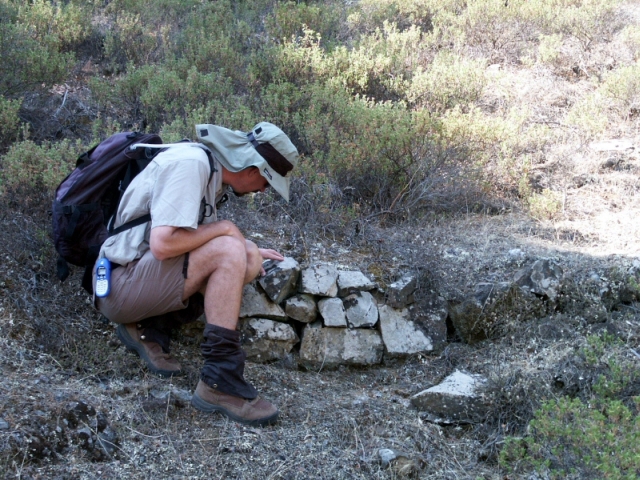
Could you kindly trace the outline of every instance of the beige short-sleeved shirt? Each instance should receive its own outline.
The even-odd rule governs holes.
[[[214,159],[215,172],[209,183],[210,167],[206,152],[197,145],[186,144],[174,146],[157,155],[152,161],[130,184],[123,196],[115,219],[114,228],[146,214],[151,213],[151,221],[132,228],[107,239],[101,247],[100,256],[104,256],[114,263],[125,265],[134,260],[141,258],[149,249],[150,229],[159,226],[167,226],[196,229],[205,209],[202,197],[209,206],[202,223],[210,223],[217,220],[215,206],[217,201],[222,195],[222,177],[219,163]]]

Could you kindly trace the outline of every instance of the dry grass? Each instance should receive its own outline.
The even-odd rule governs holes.
[[[2,219],[6,251],[3,265],[2,346],[2,396],[0,412],[10,429],[0,431],[0,453],[6,478],[179,478],[381,478],[503,478],[495,459],[505,436],[520,433],[541,399],[563,393],[554,389],[554,375],[590,330],[581,320],[560,318],[550,321],[566,323],[566,335],[545,337],[544,320],[509,326],[502,337],[473,347],[455,342],[440,353],[375,368],[314,372],[296,370],[289,361],[268,365],[248,364],[247,375],[265,396],[281,407],[282,419],[276,426],[257,430],[239,426],[219,416],[201,414],[173,395],[163,399],[159,394],[174,389],[191,391],[197,381],[200,363],[198,341],[185,335],[176,344],[176,354],[186,368],[187,375],[170,381],[148,375],[137,358],[126,351],[115,338],[114,329],[88,306],[74,279],[60,286],[55,279],[51,247],[37,233],[45,218],[22,216],[9,209]],[[321,237],[305,239],[309,258],[322,258],[376,272],[388,282],[407,269],[427,274],[445,299],[465,294],[476,282],[509,280],[518,267],[508,251],[521,248],[526,258],[555,257],[567,271],[585,275],[594,270],[602,272],[614,264],[627,265],[633,258],[620,253],[621,239],[612,235],[613,225],[607,225],[608,234],[594,237],[577,222],[537,222],[515,213],[499,216],[472,215],[450,219],[444,218],[414,227],[386,229],[369,225],[366,241],[349,246]],[[427,422],[409,404],[409,396],[442,380],[456,368],[487,375],[503,391],[485,425],[441,427]],[[81,400],[103,413],[119,439],[112,457],[81,449],[75,431],[61,423],[70,402]],[[262,228],[260,217],[234,201],[224,214],[266,236],[258,241],[272,244],[289,255],[300,246],[295,241],[297,233]],[[411,461],[394,469],[381,466],[376,452],[382,447],[404,452]],[[60,451],[49,454],[37,445],[44,442],[57,425],[62,428]],[[630,345],[638,347],[638,315],[623,318],[636,329],[627,331]],[[638,238],[626,237],[626,248],[637,251]],[[571,240],[563,231],[571,228]]]

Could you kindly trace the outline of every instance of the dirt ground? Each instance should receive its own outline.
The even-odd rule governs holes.
[[[247,364],[246,377],[282,411],[278,424],[265,428],[242,427],[216,414],[205,414],[190,407],[188,399],[198,380],[200,361],[198,333],[185,329],[174,343],[174,352],[187,374],[170,380],[153,376],[116,340],[114,327],[96,313],[79,285],[80,272],[61,285],[55,277],[55,255],[49,241],[45,199],[34,198],[18,205],[5,198],[0,219],[2,235],[0,346],[0,470],[5,478],[171,478],[272,479],[513,478],[499,469],[496,456],[506,435],[522,433],[539,399],[553,394],[551,373],[583,341],[587,333],[607,325],[624,330],[629,347],[637,348],[640,341],[640,316],[636,305],[610,315],[604,325],[586,322],[578,309],[571,315],[535,319],[495,338],[470,346],[451,337],[445,347],[428,355],[416,355],[369,368],[308,371],[298,369],[294,356],[274,364]],[[638,201],[616,212],[604,208],[587,218],[565,218],[555,222],[539,222],[515,211],[493,216],[475,214],[437,218],[404,227],[367,224],[358,234],[342,240],[316,234],[301,236],[292,225],[280,225],[234,198],[222,213],[242,227],[248,237],[307,263],[320,260],[363,271],[384,285],[408,270],[426,279],[421,288],[434,288],[447,300],[458,298],[480,281],[510,281],[520,265],[535,258],[552,258],[577,279],[596,274],[602,277],[613,267],[628,268],[640,260],[640,238],[637,234]],[[456,369],[487,375],[519,394],[502,398],[484,424],[442,426],[431,423],[410,405],[409,397],[437,383]],[[378,450],[386,447],[402,454],[391,466],[381,463]],[[539,325],[562,322],[562,335],[540,334]],[[533,380],[517,383],[524,376]]]

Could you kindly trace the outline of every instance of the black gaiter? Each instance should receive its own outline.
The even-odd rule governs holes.
[[[201,373],[201,379],[208,385],[224,393],[250,400],[258,396],[257,390],[244,379],[243,375],[246,355],[240,345],[240,332],[207,323],[204,330],[204,341],[201,345],[201,350],[205,360]]]

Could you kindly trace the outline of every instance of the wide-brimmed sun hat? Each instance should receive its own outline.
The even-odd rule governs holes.
[[[250,132],[234,131],[217,125],[205,124],[196,125],[197,139],[211,149],[225,168],[232,172],[237,172],[252,166],[257,167],[261,174],[278,193],[288,202],[289,194],[290,178],[285,176],[298,164],[298,151],[284,132],[276,126],[268,122],[260,122]]]

